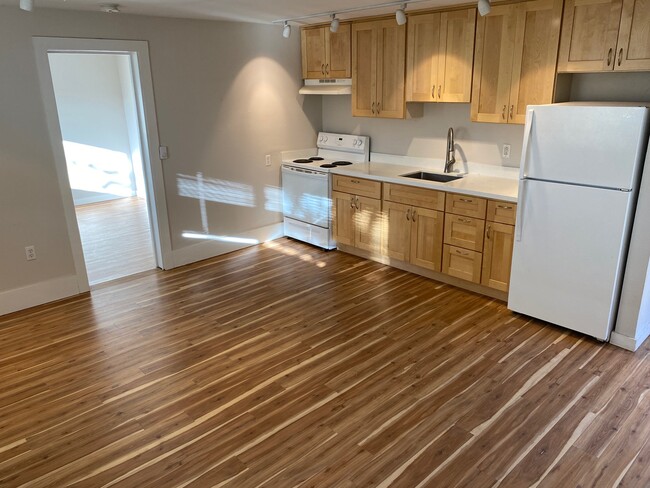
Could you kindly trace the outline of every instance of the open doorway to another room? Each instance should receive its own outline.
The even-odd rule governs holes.
[[[125,54],[75,52],[77,53],[48,53],[51,74],[67,168],[89,281],[91,285],[119,278],[155,268],[156,264],[144,173],[136,91],[130,56]]]

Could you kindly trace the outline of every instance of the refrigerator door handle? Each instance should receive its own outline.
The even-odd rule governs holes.
[[[526,195],[525,188],[528,180],[524,178],[520,180],[519,184],[519,188],[518,201],[516,213],[515,239],[517,242],[521,241],[524,221],[523,220],[524,211]]]
[[[534,119],[534,111],[529,108],[526,113],[525,131],[524,136],[522,150],[522,157],[520,165],[521,166],[520,179],[527,177],[528,165],[528,148],[531,135],[532,131],[532,127]]]

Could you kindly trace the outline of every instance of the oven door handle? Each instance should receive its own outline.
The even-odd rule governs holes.
[[[302,176],[322,178],[327,178],[329,174],[319,171],[315,171],[310,169],[304,168],[298,168],[287,166],[282,166],[282,173],[294,173],[298,174]]]

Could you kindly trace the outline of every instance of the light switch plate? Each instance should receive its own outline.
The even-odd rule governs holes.
[[[166,146],[161,146],[163,145],[159,146],[159,157],[161,160],[165,160],[169,158],[168,149],[168,147]]]

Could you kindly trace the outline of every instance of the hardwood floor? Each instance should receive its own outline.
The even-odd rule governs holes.
[[[327,252],[284,239],[167,272],[154,272],[100,285],[91,294],[0,318],[0,486],[253,487],[424,487],[571,487],[648,486],[650,482],[650,367],[648,343],[635,354],[509,312],[503,303],[339,252]]]
[[[75,206],[90,285],[95,284],[127,276],[155,268],[156,265],[145,199],[135,197],[124,198],[97,203]]]

